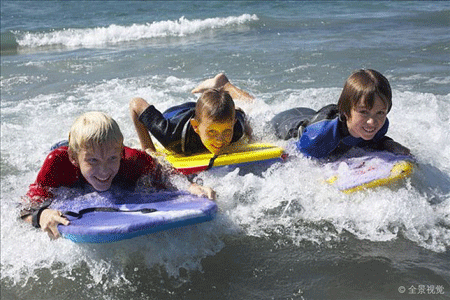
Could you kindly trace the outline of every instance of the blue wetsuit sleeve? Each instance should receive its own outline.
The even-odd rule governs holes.
[[[338,117],[334,119],[321,121],[310,125],[306,127],[302,135],[299,140],[295,143],[298,150],[305,155],[310,157],[319,158],[324,158],[328,156],[331,152],[337,148],[341,139],[339,128],[339,122]]]

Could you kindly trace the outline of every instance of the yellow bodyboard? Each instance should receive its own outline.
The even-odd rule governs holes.
[[[253,163],[271,163],[283,160],[285,156],[283,149],[275,145],[267,143],[237,143],[229,146],[225,149],[215,158],[211,167],[236,166]],[[205,153],[188,156],[174,153],[166,149],[159,147],[157,147],[158,152],[162,152],[166,161],[170,163],[174,168],[185,174],[191,174],[200,172],[206,170],[210,164],[211,160],[214,156],[212,153]]]

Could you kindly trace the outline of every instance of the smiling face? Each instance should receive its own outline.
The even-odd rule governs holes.
[[[71,160],[73,164],[79,167],[83,176],[90,185],[92,185],[95,190],[100,192],[108,190],[111,187],[112,181],[119,171],[122,151],[122,144],[114,143],[109,143],[109,144],[93,146],[91,149],[83,148],[76,154],[72,156]]]
[[[233,132],[235,121],[235,119],[227,121],[221,122],[216,122],[205,116],[204,115],[199,123],[196,119],[191,119],[191,125],[193,126],[194,130],[199,136],[203,144],[210,152],[214,154],[218,154],[222,149],[230,144],[233,136]]]
[[[381,129],[385,122],[388,111],[386,106],[379,96],[375,95],[373,107],[370,109],[361,101],[354,107],[351,108],[350,116],[346,116],[347,121],[346,121],[349,132],[353,137],[357,138],[361,138],[365,140],[369,140],[373,139],[377,132]]]

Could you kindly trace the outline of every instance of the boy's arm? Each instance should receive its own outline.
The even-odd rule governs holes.
[[[20,212],[20,217],[26,222],[37,228],[41,228],[48,233],[51,238],[59,238],[59,231],[56,229],[58,224],[68,225],[69,221],[62,216],[61,212],[48,208],[54,195],[50,191],[50,189],[62,186],[70,186],[78,177],[77,168],[70,163],[65,149],[60,148],[51,152],[45,160],[39,172],[35,183],[31,184],[27,194],[22,199],[22,208]]]
[[[130,105],[131,116],[138,132],[142,148],[144,151],[155,152],[156,150],[154,145],[150,137],[149,133],[161,143],[163,147],[168,148],[179,142],[181,134],[179,124],[177,121],[172,122],[170,119],[166,119],[163,114],[152,105],[149,105],[143,98],[135,98],[131,100]]]
[[[234,101],[239,101],[251,103],[254,101],[254,97],[247,92],[237,87],[230,83],[228,79],[224,73],[219,73],[214,77],[206,80],[201,83],[195,88],[190,92],[195,93],[203,93],[205,90],[213,88],[223,88],[223,90],[228,92]]]
[[[375,142],[375,148],[379,150],[385,150],[393,153],[399,155],[411,155],[410,150],[399,143],[394,141],[393,139],[387,136],[386,135],[387,132],[389,127],[389,121],[387,117],[385,123],[383,126],[377,133],[374,138]]]
[[[409,155],[411,154],[410,150],[399,143],[391,139],[386,139],[383,141],[383,145],[384,149],[395,154],[404,155]]]
[[[248,138],[249,141],[252,141],[253,135],[252,136],[253,132],[253,131],[247,119],[245,120],[244,129],[244,133]]]
[[[129,108],[132,120],[136,131],[143,151],[156,152],[156,149],[153,143],[149,133],[147,129],[143,123],[138,119],[141,114],[149,105],[144,99],[140,98],[133,98],[130,102]]]
[[[203,186],[196,183],[191,183],[188,190],[190,193],[194,195],[206,197],[212,200],[215,200],[216,198],[216,194],[214,190],[212,188]]]
[[[341,138],[339,131],[339,125],[337,117],[336,119],[330,120],[321,121],[313,124],[306,127],[298,141],[295,144],[298,150],[308,157],[321,158],[325,158],[329,156],[338,146],[340,142]]]
[[[57,228],[58,224],[69,225],[69,221],[64,217],[60,211],[55,210],[47,208],[43,208],[38,210],[31,215],[27,215],[21,219],[37,228],[41,228],[43,231],[47,232],[51,239],[55,239],[60,237],[60,234]]]
[[[253,103],[254,99],[254,97],[247,92],[237,87],[228,81],[223,87],[224,90],[228,92],[234,101],[240,101],[244,102]]]
[[[159,182],[160,187],[171,190],[175,190],[176,188],[172,182],[172,180],[178,180],[185,181],[189,181],[186,176],[179,173],[174,169],[170,167],[163,168],[159,163],[155,162],[156,166],[155,179],[158,185]],[[203,186],[197,183],[189,182],[189,187],[187,188],[190,193],[197,196],[206,197],[212,200],[216,200],[216,193],[212,188]]]
[[[183,181],[185,180],[188,181],[186,177],[171,167],[167,166],[163,166],[156,161],[156,160],[146,153],[144,153],[142,159],[141,165],[146,166],[143,170],[143,175],[150,174],[152,178],[152,182],[151,185],[159,189],[163,189],[174,190],[176,189],[172,181],[178,178]],[[215,191],[208,187],[205,187],[196,183],[190,183],[188,189],[189,192],[194,195],[207,197],[212,200],[215,200],[216,195]]]
[[[249,142],[252,140],[252,135],[253,131],[248,120],[247,116],[243,110],[239,108],[236,108],[236,122],[237,122],[241,123],[243,135],[247,137]]]

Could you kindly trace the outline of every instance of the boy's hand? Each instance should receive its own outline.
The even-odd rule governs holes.
[[[69,225],[69,221],[63,216],[61,212],[56,210],[50,209],[44,209],[41,213],[39,221],[39,223],[43,231],[46,231],[50,237],[50,238],[55,239],[60,237],[60,234],[57,228],[57,224]]]
[[[192,183],[189,188],[189,192],[194,195],[206,197],[212,200],[214,200],[216,199],[216,195],[215,191],[210,188],[211,187],[206,187],[199,185],[195,183]]]
[[[409,155],[411,154],[410,150],[399,143],[396,142],[392,140],[388,140],[384,142],[384,147],[386,150],[395,154],[402,155]]]

